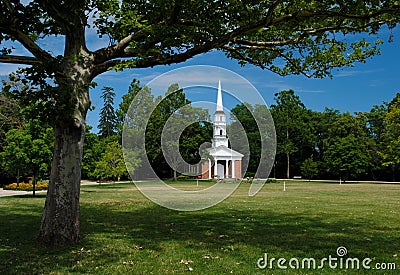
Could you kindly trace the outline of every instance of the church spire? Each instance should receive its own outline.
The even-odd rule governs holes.
[[[218,87],[217,104],[217,106],[216,111],[223,111],[222,94],[221,83],[219,79]]]
[[[228,147],[228,139],[226,136],[226,116],[223,110],[222,95],[221,82],[219,81],[218,85],[218,89],[217,104],[216,111],[214,114],[214,119],[213,123],[214,127],[214,132],[213,136],[212,145],[213,147],[217,147],[221,145]]]

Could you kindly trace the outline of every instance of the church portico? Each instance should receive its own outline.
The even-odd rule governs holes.
[[[242,158],[241,154],[230,149],[231,148],[218,148],[218,150],[213,150],[213,147],[210,151],[210,155],[215,156],[214,161],[208,160],[207,164],[204,168],[208,170],[208,178],[211,179],[216,178],[220,179],[231,178],[241,178],[242,174],[241,172]]]

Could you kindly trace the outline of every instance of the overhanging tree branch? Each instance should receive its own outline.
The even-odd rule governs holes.
[[[257,41],[241,39],[234,39],[234,43],[239,45],[246,46],[249,48],[262,49],[274,47],[290,45],[294,45],[300,43],[302,39],[312,36],[314,36],[328,32],[343,31],[341,30],[352,31],[356,31],[364,28],[368,28],[371,24],[367,24],[361,27],[343,26],[340,25],[338,26],[327,27],[315,29],[306,30],[302,30],[300,34],[296,37],[292,39],[281,40],[273,41]],[[381,23],[383,22],[378,22]]]
[[[99,64],[119,57],[123,57],[125,55],[124,53],[127,48],[128,48],[130,43],[134,41],[139,41],[144,39],[149,35],[148,31],[144,30],[142,30],[135,33],[130,34],[123,38],[116,44],[108,47],[102,48],[94,52],[95,56],[95,62]],[[150,26],[149,29],[153,28],[157,25],[163,23],[163,21],[157,23]]]
[[[42,63],[40,60],[34,57],[21,56],[11,55],[0,55],[0,63],[18,64],[31,65],[36,65]]]
[[[130,34],[122,39],[115,45],[97,50],[95,53],[97,63],[103,63],[119,57],[129,57],[128,51],[125,51],[131,42],[146,38],[149,34],[145,31],[141,31],[134,34]],[[258,28],[269,23],[272,19],[273,13],[277,7],[284,0],[275,0],[269,9],[266,17],[262,20],[248,26],[243,26],[236,29],[226,35],[223,39],[228,41],[239,35],[244,33]],[[204,27],[204,25],[198,22],[193,21],[189,20],[177,19],[172,21],[175,23],[178,22],[182,25],[187,26]],[[166,23],[168,22],[163,20],[152,25],[148,27],[150,29],[160,24]],[[160,42],[160,39],[156,40]],[[115,62],[119,63],[120,61]]]
[[[383,8],[379,10],[365,14],[361,14],[345,13],[339,10],[337,11],[301,11],[294,13],[278,17],[271,21],[271,26],[283,22],[287,22],[293,20],[305,19],[310,18],[319,18],[317,17],[326,18],[339,18],[346,19],[361,20],[365,20],[372,19],[384,14],[396,12],[399,13],[400,5],[394,5],[390,8]]]
[[[19,30],[14,28],[7,28],[3,26],[0,26],[0,33],[3,33],[8,35],[19,42],[31,53],[39,60],[44,62],[53,60],[54,59],[52,55],[45,51],[30,38],[30,37]]]
[[[297,38],[278,41],[254,41],[243,39],[237,39],[253,31],[263,28],[267,28],[271,26],[276,26],[286,22],[297,20],[304,20],[314,18],[330,18],[364,20],[372,19],[386,13],[392,13],[400,7],[395,5],[390,8],[385,8],[365,14],[357,15],[359,14],[345,13],[340,10],[334,11],[302,11],[278,17],[274,19],[274,11],[284,0],[276,0],[271,5],[266,15],[263,19],[248,25],[241,26],[227,33],[222,37],[217,39],[223,43],[214,43],[215,49],[231,41],[235,43],[254,47],[255,48],[267,48],[299,43],[301,39],[305,38],[312,35],[317,35],[325,32],[342,30],[355,31],[365,28],[373,24],[381,24],[385,22],[378,21],[367,24],[363,27],[342,26],[330,27],[309,30],[305,30]],[[148,31],[143,30],[133,34],[131,34],[122,39],[115,45],[95,51],[95,61],[98,65],[96,69],[95,75],[108,70],[117,65],[128,64],[130,61],[134,68],[139,68],[170,64],[184,61],[200,53],[202,48],[205,52],[210,50],[214,47],[203,46],[191,49],[181,54],[171,55],[162,55],[129,61],[124,58],[136,58],[138,51],[127,48],[131,42],[145,39],[149,35]],[[183,25],[187,25],[187,21],[181,20],[176,20]],[[154,27],[162,22],[158,22],[157,24],[153,24],[150,28]],[[202,28],[200,24],[195,24],[198,28]],[[119,58],[123,58],[120,60],[115,60]]]
[[[284,76],[284,74],[282,74],[276,71],[265,65],[260,61],[256,59],[251,58],[241,53],[240,49],[230,46],[226,45],[221,48],[231,53],[232,55],[237,57],[237,58],[259,67],[263,69],[266,69],[282,76]],[[294,67],[296,67],[298,73],[303,75],[308,78],[311,78],[311,75],[307,74],[305,71],[301,69],[288,58],[280,51],[276,48],[269,48],[269,50],[275,52],[289,63]]]
[[[263,69],[268,69],[269,71],[269,68],[267,67],[259,61],[248,57],[242,54],[239,49],[235,49],[237,48],[230,46],[226,45],[221,48],[229,52],[233,55],[235,55],[241,59],[251,64],[258,66]]]
[[[283,53],[282,52],[282,51],[276,48],[274,49],[272,49],[272,50],[284,59],[292,66],[296,69],[298,73],[303,75],[308,78],[310,78],[313,76],[309,74],[308,74],[303,70],[305,69],[300,68],[298,65],[293,62],[293,60]]]
[[[65,9],[60,8],[60,6],[56,6],[57,2],[56,4],[57,1],[52,1],[44,0],[40,2],[42,7],[54,20],[56,20],[64,25],[68,23],[68,22],[65,17],[65,16],[62,15],[62,13]]]
[[[272,20],[273,14],[278,5],[284,1],[285,0],[275,0],[271,5],[271,6],[268,10],[268,12],[264,21],[266,25],[270,24],[270,23]]]
[[[123,59],[111,60],[103,63],[96,66],[94,70],[93,77],[99,74],[112,69],[118,66],[123,66],[126,64],[130,64],[132,68],[144,68],[151,67],[159,65],[168,65],[183,62],[199,54],[207,52],[221,45],[222,41],[212,42],[206,43],[190,49],[185,52],[172,55],[165,55],[151,56],[146,58],[140,59]]]

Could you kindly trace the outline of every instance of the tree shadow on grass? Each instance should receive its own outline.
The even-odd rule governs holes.
[[[218,207],[212,211],[207,210],[196,212],[178,212],[156,206],[152,206],[135,211],[117,211],[113,209],[88,207],[84,208],[82,232],[88,236],[100,232],[111,235],[116,233],[123,235],[133,243],[142,245],[154,250],[161,250],[160,243],[173,240],[182,241],[189,241],[193,243],[206,243],[210,249],[217,249],[226,244],[244,243],[259,250],[273,246],[279,251],[296,251],[308,253],[317,249],[334,252],[338,246],[355,245],[361,247],[364,252],[369,246],[377,248],[374,240],[379,242],[385,249],[394,251],[399,248],[396,242],[398,236],[386,236],[382,244],[382,234],[390,229],[383,224],[372,227],[361,226],[367,221],[362,218],[355,220],[342,219],[339,215],[335,222],[327,221],[322,217],[311,217],[301,214],[284,214],[271,211],[235,209],[229,209]]]
[[[13,198],[24,199],[41,199],[46,198],[46,193],[44,192],[40,192],[42,193],[36,193],[35,195],[31,194],[17,195],[13,196]]]
[[[331,255],[335,256],[337,247],[345,245],[351,252],[351,257],[366,257],[383,256],[374,253],[391,253],[399,250],[398,245],[399,234],[395,234],[392,228],[386,227],[384,223],[365,225],[371,222],[366,218],[351,219],[337,215],[333,222],[331,217],[307,216],[307,214],[289,213],[241,207],[227,207],[223,204],[199,212],[177,212],[154,205],[139,205],[127,202],[122,208],[118,203],[108,205],[84,204],[81,209],[81,232],[84,238],[79,245],[59,250],[49,251],[38,246],[35,239],[40,222],[43,205],[21,196],[11,209],[0,208],[0,218],[3,224],[0,228],[0,274],[25,274],[46,273],[52,271],[55,264],[60,272],[72,270],[83,257],[94,260],[100,259],[102,265],[110,266],[131,254],[133,249],[141,249],[156,254],[165,253],[166,243],[175,242],[183,249],[203,251],[212,254],[229,253],[237,247],[248,247],[243,252],[234,250],[232,257],[242,261],[248,261],[249,265],[254,266],[257,259],[255,255],[262,256],[265,251],[277,256],[322,258]],[[94,271],[89,269],[81,272]]]

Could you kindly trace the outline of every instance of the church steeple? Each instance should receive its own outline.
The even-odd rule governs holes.
[[[226,116],[223,110],[222,95],[221,82],[219,81],[218,85],[217,104],[216,111],[214,114],[214,127],[212,145],[213,147],[217,147],[222,145],[226,147],[228,147],[228,139],[226,136]]]
[[[221,111],[223,112],[222,94],[221,83],[219,80],[218,87],[217,104],[217,105],[216,111]]]

